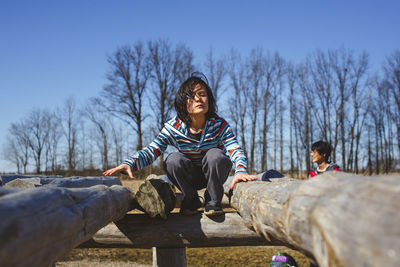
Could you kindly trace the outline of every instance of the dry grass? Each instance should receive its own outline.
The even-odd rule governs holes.
[[[186,252],[188,266],[211,266],[215,267],[222,266],[244,266],[248,267],[265,266],[269,266],[272,256],[279,252],[288,254],[293,257],[299,267],[309,267],[309,262],[305,256],[298,252],[284,247],[271,247],[258,246],[254,247],[228,247],[206,248],[188,248]],[[75,249],[69,253],[66,257],[58,262],[56,266],[129,266],[150,266],[152,263],[152,249],[117,248],[109,249],[81,248],[83,249]]]

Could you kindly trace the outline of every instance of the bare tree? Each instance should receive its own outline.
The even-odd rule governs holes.
[[[152,101],[160,132],[164,125],[164,124],[170,116],[173,106],[174,97],[180,83],[189,76],[190,73],[193,69],[192,62],[193,58],[191,50],[183,45],[179,45],[174,48],[168,40],[158,40],[156,41],[149,41],[148,45],[150,56],[152,81],[154,85],[153,93],[155,97],[155,101]]]
[[[193,54],[190,49],[183,45],[178,45],[174,48],[168,40],[158,40],[156,41],[149,41],[148,46],[150,58],[151,70],[151,75],[153,87],[153,93],[154,97],[150,104],[154,113],[158,126],[159,132],[163,128],[165,123],[170,116],[173,108],[174,97],[180,83],[188,77],[193,70]],[[161,168],[163,162],[163,156],[161,154],[159,163]]]
[[[282,151],[283,141],[283,136],[281,133],[282,138],[278,138],[278,134],[280,119],[283,114],[281,114],[282,104],[280,100],[281,98],[281,93],[283,89],[284,64],[283,58],[277,53],[275,53],[273,58],[276,68],[276,72],[275,81],[272,87],[272,96],[271,94],[273,105],[273,126],[274,130],[273,135],[274,146],[273,153],[273,163],[274,169],[277,169],[277,161],[278,143]],[[281,153],[281,172],[283,168],[282,163],[283,157]],[[282,130],[282,124],[280,128],[280,134]]]
[[[332,145],[333,151],[332,150],[333,161],[336,161],[336,156],[337,136],[338,122],[335,117],[336,111],[336,93],[334,89],[333,78],[333,72],[331,64],[327,55],[322,50],[316,50],[307,60],[307,67],[310,73],[311,84],[304,89],[308,98],[313,100],[310,107],[312,111],[315,124],[318,127],[321,137]]]
[[[2,151],[3,157],[8,161],[16,166],[18,174],[19,173],[21,173],[22,162],[21,161],[22,159],[17,142],[14,136],[7,136],[6,142],[3,146]]]
[[[278,69],[273,57],[268,52],[264,55],[262,65],[264,76],[262,81],[262,85],[260,97],[261,98],[262,126],[260,142],[261,144],[261,170],[267,170],[268,140],[268,133],[270,128],[268,119],[270,115],[270,109],[273,104],[272,93],[272,89],[275,86],[277,77],[277,71]]]
[[[289,92],[289,118],[290,116],[289,125],[289,142],[290,172],[291,176],[293,176],[295,167],[294,160],[295,152],[294,154],[295,149],[296,149],[294,141],[293,143],[294,131],[294,120],[296,112],[295,99],[296,74],[296,70],[294,65],[292,65],[294,64],[290,62],[288,63],[287,64],[287,81]]]
[[[213,92],[217,104],[217,106],[220,101],[220,97],[222,96],[223,92],[221,92],[221,85],[224,78],[226,74],[226,70],[223,59],[222,58],[218,59],[216,59],[212,49],[211,47],[208,53],[207,53],[204,65],[205,67],[205,74],[207,75],[209,82],[209,84]]]
[[[230,111],[233,116],[232,119],[234,120],[237,130],[239,136],[241,141],[241,146],[247,156],[247,141],[246,133],[247,125],[246,120],[249,96],[249,90],[245,63],[241,59],[240,55],[236,51],[232,50],[230,56],[229,61],[228,72],[231,83],[234,90],[234,95],[231,99]]]
[[[395,101],[395,106],[393,119],[396,126],[397,134],[397,138],[398,152],[400,156],[400,50],[395,50],[392,54],[388,56],[385,63],[383,67],[385,75],[384,79],[385,81],[385,85],[390,91],[391,95]]]
[[[112,130],[112,138],[115,156],[115,164],[117,165],[123,160],[123,156],[124,140],[125,140],[124,135],[123,129],[121,126],[117,126],[117,125],[113,123],[111,124]]]
[[[366,82],[364,78],[366,76],[368,65],[368,55],[364,52],[359,56],[358,60],[351,60],[348,71],[349,75],[350,99],[353,104],[352,109],[353,111],[352,118],[350,114],[345,115],[347,116],[349,123],[349,136],[348,145],[349,149],[347,165],[349,170],[355,170],[358,174],[358,152],[359,144],[364,124],[365,124],[366,112],[368,108],[366,101],[368,99],[365,90],[363,91],[360,85]],[[354,149],[356,150],[354,153]]]
[[[249,106],[250,130],[250,136],[249,171],[252,172],[254,171],[256,158],[255,159],[256,136],[256,130],[258,123],[259,106],[261,101],[261,92],[263,84],[262,81],[264,76],[263,63],[263,49],[253,49],[250,53],[249,57],[247,60],[246,68],[248,71],[247,77],[247,81],[249,88],[249,98],[251,104]]]
[[[106,103],[107,110],[131,126],[133,130],[137,133],[137,151],[143,148],[143,133],[142,124],[146,117],[143,110],[143,100],[147,87],[151,69],[151,60],[148,51],[142,42],[137,42],[131,46],[124,46],[118,49],[113,55],[108,58],[110,69],[107,75],[109,83],[103,88],[102,96]]]
[[[61,125],[60,120],[56,113],[55,112],[50,115],[48,119],[49,120],[47,125],[49,128],[48,140],[46,142],[46,158],[50,161],[51,175],[55,175],[57,171],[57,167],[58,147],[59,141],[62,135]],[[46,161],[46,172],[47,170],[47,159]]]
[[[7,154],[5,157],[15,164],[17,164],[22,168],[24,173],[26,173],[30,155],[30,140],[29,129],[26,120],[16,123],[12,123],[9,131],[9,135],[7,139],[7,144],[6,148]],[[21,169],[17,167],[19,173]]]
[[[50,114],[47,110],[43,109],[34,109],[29,115],[27,119],[27,126],[29,130],[29,146],[31,150],[36,166],[36,173],[39,174],[41,173],[41,167],[42,153],[45,146],[48,141],[49,133],[49,120]]]
[[[299,87],[301,94],[300,98],[296,102],[297,108],[296,106],[297,113],[294,119],[295,130],[297,128],[297,137],[302,146],[306,171],[309,171],[311,168],[311,163],[309,154],[311,149],[312,137],[312,128],[311,124],[312,118],[312,101],[309,94],[310,82],[309,69],[305,65],[301,65],[298,69],[297,75],[298,79]],[[301,160],[301,153],[298,154],[298,160]],[[300,166],[303,164],[299,164]]]
[[[111,130],[109,125],[111,124],[109,119],[104,115],[104,111],[101,104],[102,103],[101,99],[97,98],[90,98],[87,102],[82,112],[85,117],[89,119],[89,121],[93,123],[96,137],[96,141],[98,145],[101,157],[103,170],[109,169],[109,155],[110,137],[109,137]]]
[[[78,131],[78,127],[80,120],[78,110],[75,99],[71,97],[66,100],[62,109],[58,112],[61,119],[63,132],[66,139],[67,148],[66,151],[66,161],[68,170],[70,173],[74,171],[76,167],[77,161],[77,151]]]
[[[338,97],[337,115],[337,120],[339,124],[340,132],[339,131],[340,136],[341,146],[342,166],[343,170],[347,170],[346,151],[346,136],[347,128],[345,116],[347,110],[346,107],[348,103],[351,92],[351,75],[349,70],[354,63],[353,55],[351,51],[346,50],[343,48],[339,50],[333,50],[328,52],[330,62],[335,76],[334,83],[339,92]]]
[[[77,168],[81,170],[85,170],[88,166],[88,156],[89,158],[88,152],[90,144],[89,145],[88,135],[88,131],[86,125],[86,121],[85,119],[81,119],[79,129],[80,127],[79,136],[78,149],[80,157],[80,160],[78,164]]]

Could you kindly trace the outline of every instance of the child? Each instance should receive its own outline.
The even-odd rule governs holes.
[[[206,187],[205,198],[205,215],[214,216],[222,213],[221,202],[223,195],[223,184],[226,180],[234,163],[235,173],[231,188],[238,182],[256,180],[256,176],[247,175],[247,159],[228,123],[216,114],[216,103],[211,90],[206,81],[199,77],[192,75],[180,87],[176,95],[175,102],[176,116],[165,124],[163,129],[151,144],[127,159],[120,165],[104,172],[103,175],[108,176],[118,172],[127,172],[129,177],[133,179],[133,172],[150,164],[170,145],[176,147],[179,151],[170,154],[163,164],[168,177],[181,191],[184,195],[180,212],[186,215],[197,213],[197,209],[202,206],[196,191]],[[229,158],[226,154],[225,151],[229,152]]]
[[[323,141],[319,141],[312,144],[311,151],[310,155],[311,155],[313,163],[317,163],[317,168],[313,168],[308,174],[309,178],[313,178],[317,175],[327,171],[340,171],[339,166],[336,164],[329,161],[328,161],[330,157],[331,153],[331,147],[329,143]]]

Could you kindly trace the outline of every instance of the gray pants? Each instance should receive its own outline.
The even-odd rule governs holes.
[[[209,149],[202,160],[202,166],[195,166],[189,158],[182,153],[178,152],[171,153],[164,162],[164,169],[172,183],[180,189],[184,196],[181,209],[190,208],[195,203],[199,201],[197,190],[206,188],[205,197],[205,205],[216,207],[220,207],[223,194],[223,184],[226,180],[232,167],[232,163],[222,150],[217,148]]]

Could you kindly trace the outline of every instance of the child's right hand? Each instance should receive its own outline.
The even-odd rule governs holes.
[[[134,179],[134,177],[131,169],[129,165],[125,164],[122,164],[114,168],[112,168],[103,172],[103,175],[106,176],[110,176],[118,172],[122,172],[123,173],[128,174],[128,176],[132,179]]]

